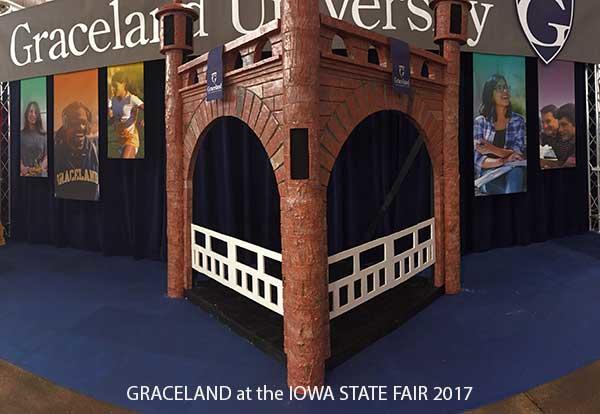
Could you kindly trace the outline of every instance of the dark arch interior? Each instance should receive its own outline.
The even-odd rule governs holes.
[[[381,214],[382,207],[400,172],[402,167],[419,136],[419,132],[406,115],[396,111],[383,111],[374,114],[362,121],[353,131],[344,145],[334,166],[328,188],[328,240],[329,254],[332,255],[367,242],[396,232],[431,218],[433,214],[433,182],[432,165],[424,143],[388,210]]]
[[[232,117],[226,117],[217,120],[208,130],[199,150],[195,165],[193,181],[193,223],[277,252],[281,252],[280,221],[280,203],[276,179],[269,159],[258,137],[243,121]]]
[[[261,51],[261,60],[269,58],[273,56],[272,45],[270,41],[271,40],[267,40],[264,45]]]

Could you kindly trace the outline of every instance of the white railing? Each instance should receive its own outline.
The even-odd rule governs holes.
[[[281,263],[281,254],[263,248],[216,232],[193,224],[191,229],[192,245],[192,265],[193,269],[236,291],[241,294],[273,311],[283,315],[283,289],[282,280],[266,273],[265,266],[266,259]],[[246,250],[248,255],[256,255],[256,268],[238,261],[238,248]],[[218,243],[226,251],[226,255],[214,251]],[[204,238],[204,246],[197,243],[196,234]]]
[[[386,237],[375,240],[330,257],[329,262],[330,266],[346,261],[351,261],[351,274],[336,281],[329,283],[330,307],[330,319],[337,317],[404,282],[417,274],[430,267],[435,263],[435,220],[431,219],[424,222]],[[377,249],[381,251],[381,259],[374,264],[368,264],[367,267],[361,268],[361,255]],[[395,242],[406,238],[411,239],[411,246],[396,253]],[[419,240],[419,232],[429,230],[427,240]]]
[[[329,284],[330,308],[330,319],[337,317],[404,282],[433,265],[435,261],[435,220],[431,219],[386,237],[375,240],[330,257],[328,261],[330,267],[345,262],[350,269],[348,275]],[[281,266],[282,256],[280,254],[246,242],[193,224],[191,228],[192,252],[192,265],[194,269],[273,311],[283,315],[283,284],[281,279],[267,273],[265,262],[267,258]],[[251,265],[238,261],[238,247],[246,251],[246,256],[252,255],[256,258]],[[374,264],[361,262],[361,256],[373,251],[375,256],[380,256]],[[408,241],[409,246],[399,250],[396,246],[397,241]],[[428,233],[424,240],[420,240],[420,234],[423,230]],[[198,244],[197,236],[204,239]],[[221,244],[220,250],[216,245]]]

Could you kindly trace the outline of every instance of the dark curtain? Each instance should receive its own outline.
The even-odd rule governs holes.
[[[102,252],[107,255],[123,255],[138,258],[165,259],[166,249],[165,162],[164,105],[164,61],[153,61],[144,63],[145,77],[145,136],[146,154],[144,160],[107,160],[106,138],[107,134],[107,72],[105,68],[99,70],[99,84],[89,86],[99,88],[99,114],[100,202],[92,202],[56,199],[54,195],[53,174],[53,77],[47,77],[48,104],[49,178],[19,178],[19,161],[12,162],[12,236],[15,241],[50,244],[60,247],[69,247]],[[20,114],[19,83],[14,81],[11,85],[11,131],[12,135],[11,160],[20,160]]]
[[[133,161],[108,160],[106,156],[106,69],[100,70],[100,157],[101,201],[97,203],[54,199],[52,179],[19,178],[18,162],[12,162],[12,237],[18,241],[49,244],[101,251],[108,255],[129,255],[139,258],[164,258],[166,249],[165,223],[164,62],[157,61],[145,63],[146,159]],[[584,65],[576,64],[576,93],[578,125],[578,168],[541,172],[538,161],[537,66],[535,59],[527,59],[528,177],[528,193],[475,198],[473,192],[473,163],[472,140],[473,114],[472,55],[465,52],[462,56],[460,122],[461,197],[462,248],[464,253],[536,242],[583,232],[588,229],[585,117],[585,86]],[[333,254],[410,226],[433,216],[431,166],[424,146],[391,207],[382,216],[378,213],[418,135],[416,130],[403,114],[382,111],[368,118],[353,131],[336,162],[328,190],[329,253]],[[194,185],[194,222],[198,224],[276,251],[281,249],[278,191],[268,158],[257,137],[242,122],[229,118],[216,122],[209,132],[198,155]],[[12,160],[19,160],[19,83],[12,83],[11,88],[12,100]],[[48,78],[48,115],[50,176],[52,172],[52,78]],[[368,230],[377,217],[375,229],[371,236]]]
[[[334,254],[412,226],[433,217],[432,172],[431,162],[424,144],[389,208],[383,215],[380,211],[400,171],[419,135],[411,121],[402,113],[391,111],[383,111],[375,114],[361,122],[348,138],[333,168],[328,189],[328,237],[329,255]],[[368,232],[375,221],[374,232]]]
[[[582,63],[575,66],[575,78],[577,115],[577,168],[541,171],[539,164],[539,133],[537,60],[528,57],[526,67],[527,101],[528,180],[526,193],[481,197],[474,197],[474,170],[472,133],[473,129],[473,64],[472,53],[462,53],[460,110],[461,212],[462,253],[474,252],[503,247],[528,244],[585,232],[588,230],[586,124],[585,67]]]
[[[194,223],[276,251],[281,251],[279,201],[275,178],[267,156],[258,138],[243,122],[233,118],[218,120],[209,130],[201,146],[196,163],[194,178]],[[333,254],[366,242],[366,233],[381,207],[418,135],[417,130],[404,115],[390,111],[377,113],[360,124],[347,141],[334,168],[328,193],[329,252]],[[379,219],[372,239],[384,236],[418,223],[432,217],[431,163],[424,145],[391,207]]]
[[[196,161],[194,173],[193,223],[277,252],[281,251],[279,194],[275,176],[267,154],[255,133],[240,119],[227,117],[217,120],[210,128],[201,144]]]

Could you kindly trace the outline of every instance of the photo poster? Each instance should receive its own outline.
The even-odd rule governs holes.
[[[39,77],[21,81],[20,106],[21,121],[20,130],[20,177],[48,177],[48,147],[47,124],[47,102],[46,77]]]
[[[144,121],[144,63],[108,67],[108,159],[144,159],[145,155],[144,136],[145,132]]]
[[[538,79],[540,130],[539,142],[540,148],[540,168],[544,170],[576,167],[576,140],[575,73],[574,63],[561,61],[555,61],[546,66],[543,62],[538,62]]]
[[[526,59],[522,57],[473,54],[473,80],[474,126],[473,130],[475,179],[474,183],[475,195],[480,196],[520,193],[527,191],[527,148],[526,125]]]
[[[98,74],[97,70],[84,71],[58,75],[54,77],[54,155],[55,197],[63,199],[97,201],[99,197],[98,108]]]

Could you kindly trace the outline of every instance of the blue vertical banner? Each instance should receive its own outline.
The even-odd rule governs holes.
[[[390,38],[391,55],[392,63],[392,75],[393,89],[398,93],[410,93],[410,46],[405,42],[394,38]]]
[[[222,100],[224,95],[223,90],[224,67],[223,62],[223,54],[224,48],[222,45],[209,51],[207,66],[207,101]]]

